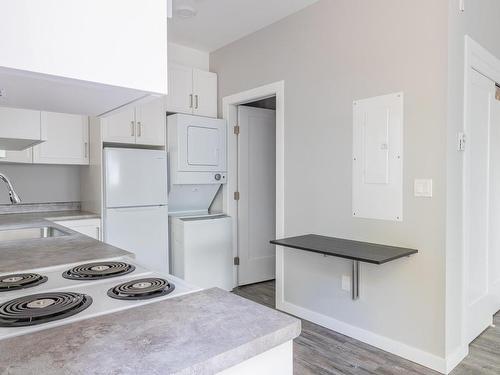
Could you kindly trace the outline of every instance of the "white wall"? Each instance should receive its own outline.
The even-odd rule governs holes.
[[[209,71],[209,53],[188,47],[173,43],[168,43],[168,61],[174,63],[204,70]]]
[[[465,13],[459,10],[459,0],[449,0],[449,43],[448,64],[449,68],[448,97],[447,160],[447,207],[446,268],[447,272],[446,287],[447,302],[446,311],[446,351],[450,356],[462,347],[462,290],[461,286],[463,274],[462,264],[463,258],[462,227],[462,181],[463,153],[458,152],[456,148],[457,133],[463,130],[464,68],[464,38],[467,34],[500,59],[500,2],[496,0],[466,1]]]
[[[23,203],[75,202],[73,201],[80,201],[80,166],[44,165],[14,164],[2,163],[0,166],[0,172],[6,174],[10,179],[21,198]],[[0,185],[0,204],[11,204],[8,195],[8,191],[2,182]]]
[[[0,26],[0,67],[4,67],[45,74],[164,94],[167,92],[167,1],[163,0],[138,1],[134,0],[88,0],[84,1],[36,0],[17,0],[15,1],[2,1],[1,9],[3,17]]]
[[[374,335],[391,339],[432,360],[443,358],[445,353],[444,317],[445,313],[445,207],[446,167],[447,34],[448,3],[440,1],[381,0],[375,1],[353,0],[321,0],[309,8],[212,53],[210,57],[210,69],[219,74],[219,98],[276,81],[285,80],[285,235],[313,233],[415,248],[419,250],[418,255],[381,266],[361,265],[361,299],[353,303],[349,293],[341,290],[341,275],[350,273],[350,262],[292,250],[285,251],[285,300],[294,305],[307,308],[328,321],[336,320],[361,328]],[[351,218],[351,205],[352,100],[399,91],[405,92],[404,222],[400,223]],[[435,196],[431,199],[414,198],[412,190],[414,178],[433,178]]]

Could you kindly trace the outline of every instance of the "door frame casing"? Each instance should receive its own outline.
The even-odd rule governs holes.
[[[234,257],[238,256],[238,232],[237,209],[237,201],[234,200],[233,195],[237,188],[237,140],[232,128],[237,124],[238,118],[238,106],[244,104],[271,97],[276,97],[276,237],[280,238],[284,237],[284,195],[285,191],[284,186],[284,153],[285,149],[284,140],[285,127],[284,118],[284,80],[273,83],[228,96],[222,98],[222,105],[223,117],[227,123],[227,149],[228,169],[227,174],[228,178],[227,183],[223,189],[223,209],[229,216],[233,217],[233,253]],[[283,270],[283,249],[277,246],[276,251],[276,280],[282,280]],[[233,283],[234,287],[238,287],[238,270],[235,265],[233,273]],[[276,296],[277,300],[281,300],[283,293],[282,287],[276,285]]]
[[[470,133],[471,125],[469,119],[469,107],[470,103],[469,96],[469,92],[471,87],[472,71],[475,71],[483,75],[496,82],[500,82],[500,60],[466,34],[465,40],[464,89],[463,124],[463,131],[466,135]],[[468,346],[470,342],[468,335],[468,300],[467,296],[469,275],[469,267],[468,256],[469,252],[467,245],[469,222],[467,207],[467,180],[468,176],[467,159],[467,153],[465,153],[463,162],[462,171],[462,236],[461,240],[462,244],[461,248],[462,252],[462,289],[461,293],[462,303],[462,315],[461,334],[463,347],[462,352],[466,355],[468,351]],[[490,282],[488,277],[488,283]]]

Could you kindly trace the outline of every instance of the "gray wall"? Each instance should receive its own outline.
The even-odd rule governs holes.
[[[447,272],[447,302],[446,315],[447,331],[446,350],[451,355],[461,344],[462,322],[462,279],[464,275],[462,267],[463,256],[462,229],[462,187],[463,153],[457,152],[456,147],[457,133],[463,130],[464,69],[464,38],[467,34],[500,59],[500,1],[494,0],[466,1],[465,13],[459,10],[459,0],[449,0],[449,81],[448,88],[449,94],[448,109],[449,113],[448,122],[447,187],[447,260],[446,266]]]
[[[68,202],[75,201],[80,201],[80,178],[79,171],[80,167],[76,166],[44,165],[14,164],[1,163],[0,166],[0,172],[6,174],[11,180],[16,190],[24,203]],[[0,186],[0,204],[5,204],[10,203],[8,196],[8,191],[3,183]]]
[[[341,275],[350,273],[349,261],[292,251],[285,253],[285,298],[287,302],[319,313],[331,321],[337,320],[421,350],[431,356],[443,357],[445,350],[444,318],[445,314],[445,219],[447,84],[447,31],[448,5],[446,1],[418,0],[321,0],[308,8],[211,54],[210,60],[211,70],[219,74],[219,98],[280,80],[285,80],[285,235],[312,233],[419,248],[419,255],[381,266],[363,265],[361,269],[361,300],[352,303],[349,293],[341,290]],[[405,92],[404,167],[404,221],[400,223],[351,218],[352,100],[399,91]],[[431,199],[414,198],[412,191],[414,178],[433,178],[435,196]]]

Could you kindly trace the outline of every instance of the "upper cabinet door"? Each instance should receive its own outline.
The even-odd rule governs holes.
[[[34,163],[53,164],[71,164],[84,165],[89,164],[89,126],[88,117],[84,116],[49,112],[42,112],[42,136],[47,140],[33,148],[33,157]]]
[[[217,118],[217,74],[196,69],[193,69],[193,91],[194,95],[193,112],[196,115]]]
[[[166,118],[165,99],[162,97],[137,107],[136,108],[136,143],[144,145],[165,146]]]
[[[169,84],[168,95],[166,99],[166,106],[168,112],[191,114],[193,110],[194,101],[193,90],[193,69],[188,67],[169,63]]]
[[[130,143],[135,145],[136,135],[135,109],[131,107],[123,110],[115,114],[109,116],[102,119],[102,138],[103,142]]]
[[[40,124],[40,111],[4,107],[0,107],[0,138],[7,138],[34,139],[40,139],[41,135]]]

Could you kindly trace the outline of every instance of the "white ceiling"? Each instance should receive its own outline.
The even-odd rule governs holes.
[[[314,3],[319,0],[174,0],[173,6],[174,10],[173,19],[169,19],[169,41],[204,51],[211,52],[273,23]],[[176,15],[176,9],[183,6],[190,6],[198,12],[193,18],[183,19]]]

